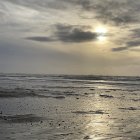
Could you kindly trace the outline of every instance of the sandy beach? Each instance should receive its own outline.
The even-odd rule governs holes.
[[[1,74],[0,77],[0,137],[1,140],[26,140],[24,139],[33,140],[81,140],[85,139],[100,140],[140,140],[140,89],[139,85],[140,83],[138,77],[114,77],[92,76],[75,76],[37,75]]]

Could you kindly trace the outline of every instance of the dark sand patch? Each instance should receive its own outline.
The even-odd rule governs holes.
[[[17,89],[15,90],[11,90],[3,91],[5,90],[1,91],[0,92],[0,98],[17,98],[32,97],[45,98],[49,98],[64,99],[65,97],[66,96],[57,95],[59,96],[45,95],[38,93],[40,94],[38,94],[32,91],[32,90],[21,89]]]
[[[26,114],[22,115],[14,115],[10,116],[8,115],[0,116],[0,120],[1,120],[12,123],[21,123],[36,122],[41,122],[39,121],[43,122],[41,121],[45,119],[45,118],[37,116],[33,114]]]
[[[83,96],[75,93],[73,94],[71,94],[73,93],[64,94],[67,96]]]
[[[92,88],[92,89],[89,90],[96,90]]]
[[[140,99],[131,99],[136,102],[140,101]]]
[[[115,98],[111,95],[101,95],[103,94],[99,95],[100,97],[107,98]]]
[[[31,97],[37,97],[35,96],[43,97],[43,95],[39,95],[34,92],[33,90],[29,89],[20,88],[16,88],[14,89],[1,89],[0,92],[0,98],[16,98]]]
[[[95,111],[75,111],[71,113],[80,114],[109,114],[101,110],[97,110]]]
[[[49,98],[53,96],[51,96],[39,95],[35,93],[31,92],[31,93],[24,92],[20,93],[14,92],[15,93],[11,92],[10,92],[8,93],[0,93],[0,98],[19,98],[30,97],[34,97],[45,98]]]
[[[73,133],[59,133],[61,134],[56,134],[56,136],[66,136],[73,135]]]
[[[65,99],[65,96],[55,96],[53,97],[52,95],[52,98],[61,99]]]
[[[140,108],[130,107],[126,108],[120,108],[118,109],[125,110],[135,110],[133,111],[137,110],[140,110]]]
[[[88,136],[86,136],[82,139],[92,139]]]

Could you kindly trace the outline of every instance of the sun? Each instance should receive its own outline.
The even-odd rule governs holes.
[[[99,26],[95,28],[94,32],[97,33],[97,40],[101,42],[106,41],[107,37],[107,32],[108,32],[107,28],[102,26]]]
[[[101,35],[97,37],[98,41],[105,41],[106,39],[106,37],[105,36],[101,36]]]
[[[95,30],[96,33],[101,34],[106,34],[107,32],[107,28],[103,27],[97,27]]]

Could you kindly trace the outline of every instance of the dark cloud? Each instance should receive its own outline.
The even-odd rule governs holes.
[[[38,36],[26,37],[26,39],[31,40],[43,42],[61,41],[64,42],[71,43],[69,42],[73,43],[77,43],[91,41],[96,40],[96,39],[98,35],[97,33],[89,31],[88,29],[90,29],[90,26],[86,26],[70,25],[56,24],[55,27],[55,31],[51,34],[54,34],[50,37]]]
[[[140,28],[136,28],[138,29],[129,30],[132,32],[131,37],[134,38],[140,38]]]
[[[90,0],[61,0],[59,1],[64,1],[71,4],[75,5],[79,5],[80,6],[85,10],[89,10],[93,8],[93,2],[92,4]]]
[[[89,27],[87,26],[74,26],[66,25],[58,24],[57,26],[56,24],[56,29],[57,29],[56,33],[56,37],[61,41],[66,42],[83,42],[95,40],[97,38],[98,34],[90,31],[84,30]]]
[[[82,5],[83,8],[87,10],[91,9],[91,8],[94,6],[90,4],[92,3],[88,0],[79,0],[78,3],[78,4]]]
[[[137,41],[131,41],[127,42],[125,47],[112,48],[114,49],[111,50],[115,52],[120,51],[124,51],[132,48],[139,47],[140,45],[140,41],[139,40]]]
[[[95,5],[93,10],[95,10],[97,14],[96,18],[100,19],[105,22],[110,22],[114,23],[118,25],[122,24],[138,22],[139,20],[138,16],[140,16],[139,13],[140,2],[135,0],[134,1],[133,3],[128,0],[120,0],[116,1],[112,0],[109,0],[105,2],[103,1],[98,2],[96,5]]]
[[[118,48],[113,48],[112,51],[115,52],[123,51],[128,49],[128,47],[116,47]]]
[[[76,10],[79,11],[79,10],[83,12],[86,11],[93,13],[94,17],[90,17],[93,18],[95,18],[104,22],[114,23],[118,25],[123,25],[129,23],[135,23],[140,21],[140,1],[138,0],[133,0],[133,3],[132,0],[99,0],[64,0],[42,0],[41,2],[37,0],[29,0],[25,1],[13,0],[4,0],[9,2],[27,7],[38,10],[47,10],[48,8],[60,10],[68,9],[70,10],[77,6],[81,7]]]
[[[107,22],[109,22],[114,23],[118,25],[122,25],[128,23],[132,23],[139,22],[140,16],[139,11],[140,13],[140,1],[138,0],[133,0],[133,2],[130,0],[105,0],[101,1],[97,0],[78,0],[72,1],[74,0],[70,0],[66,2],[68,2],[74,5],[77,5],[81,6],[82,10],[93,12],[95,14],[96,12],[96,16],[90,18],[95,18],[100,20],[106,23]]]
[[[33,36],[31,37],[26,37],[26,39],[35,41],[44,42],[50,42],[55,40],[49,37],[39,36]]]
[[[130,47],[135,47],[140,46],[140,40],[136,40],[138,41],[131,41],[127,42],[127,46]]]

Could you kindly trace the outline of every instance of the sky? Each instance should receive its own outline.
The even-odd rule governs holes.
[[[140,0],[0,0],[0,72],[13,73],[27,73],[60,74],[83,74],[88,75],[92,74],[99,75],[117,75],[140,76]]]

